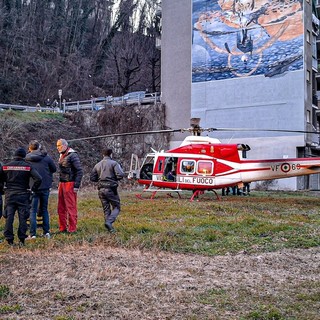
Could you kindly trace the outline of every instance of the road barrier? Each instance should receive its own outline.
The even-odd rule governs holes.
[[[68,112],[86,110],[99,110],[105,108],[109,106],[122,106],[138,104],[138,105],[149,104],[155,104],[161,101],[161,94],[157,92],[155,93],[147,93],[143,95],[132,96],[132,98],[129,94],[119,97],[111,97],[113,96],[93,98],[89,100],[77,101],[62,102],[61,108],[48,106],[44,107],[32,106],[16,105],[4,104],[0,104],[0,111],[5,110],[11,110],[29,112],[57,112],[55,113],[64,112]]]

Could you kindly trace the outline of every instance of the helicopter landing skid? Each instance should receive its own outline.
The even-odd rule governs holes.
[[[204,194],[205,191],[203,190],[195,190],[193,193],[192,197],[190,198],[190,202],[194,201],[196,197],[197,199],[196,201],[200,201],[198,200],[200,194]],[[208,190],[214,192],[216,196],[217,201],[218,200],[221,200],[222,199],[215,190]]]
[[[178,195],[180,200],[182,198],[179,192],[183,190],[179,190],[177,189],[169,192],[168,191],[168,189],[164,189],[160,188],[156,189],[152,188],[145,188],[140,194],[136,194],[136,197],[141,200],[147,200],[141,196],[145,192],[152,192],[151,196],[147,199],[153,200],[158,192],[167,192],[167,196],[173,198],[171,192],[176,192]]]

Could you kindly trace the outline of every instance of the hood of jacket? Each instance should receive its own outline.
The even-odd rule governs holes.
[[[73,149],[74,148],[68,147],[65,151],[60,153],[60,157],[59,157],[60,159],[63,158],[72,153],[78,153]]]
[[[35,162],[39,162],[46,156],[39,150],[36,150],[32,151],[26,155],[26,161]]]

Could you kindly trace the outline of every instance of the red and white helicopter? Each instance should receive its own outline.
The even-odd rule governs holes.
[[[193,134],[186,137],[179,147],[166,151],[158,152],[154,150],[145,157],[140,166],[138,155],[132,154],[128,179],[136,179],[138,183],[145,186],[142,192],[136,196],[142,199],[142,193],[150,191],[152,200],[158,191],[177,192],[180,198],[180,191],[188,190],[193,192],[191,200],[206,191],[213,191],[219,197],[215,190],[231,187],[241,188],[246,184],[253,182],[286,178],[320,173],[320,157],[314,158],[263,159],[259,160],[248,160],[243,157],[244,153],[251,149],[247,144],[231,144],[221,143],[218,139],[199,135],[205,131],[211,132],[216,131],[261,131],[303,133],[316,133],[314,132],[286,130],[262,129],[211,128],[203,129],[197,124],[191,124],[191,129],[173,129],[153,131],[122,133],[75,139],[69,141],[138,135],[181,132],[189,132]]]
[[[243,153],[250,150],[249,146],[245,144],[226,144],[222,143],[217,139],[209,137],[200,136],[200,132],[204,131],[227,130],[214,128],[202,129],[197,125],[190,129],[179,129],[181,132],[189,130],[194,134],[186,137],[179,147],[166,151],[148,153],[140,166],[137,155],[132,155],[129,175],[128,179],[137,179],[139,184],[145,185],[143,192],[152,192],[151,199],[155,197],[156,193],[160,191],[169,190],[179,192],[183,190],[191,190],[193,193],[190,200],[193,201],[197,196],[205,191],[214,191],[218,199],[219,197],[214,190],[237,186],[241,189],[245,184],[257,181],[279,179],[320,173],[320,158],[304,158],[249,160],[243,159]],[[283,131],[288,132],[288,130],[266,130],[269,131]],[[142,193],[138,195],[142,199]]]

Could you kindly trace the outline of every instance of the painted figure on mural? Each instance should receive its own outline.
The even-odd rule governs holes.
[[[197,1],[197,6],[194,6],[193,17],[194,30],[193,35],[193,82],[216,80],[262,74],[268,77],[290,71],[302,69],[303,63],[302,55],[303,39],[303,11],[302,2],[298,0],[288,1],[254,0],[213,0],[209,5],[207,1]]]

